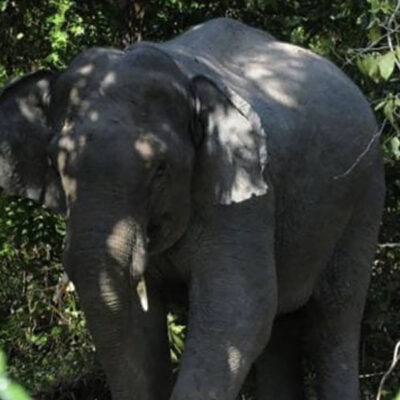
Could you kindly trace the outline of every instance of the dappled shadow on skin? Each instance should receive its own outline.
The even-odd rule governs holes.
[[[131,182],[136,181],[143,161],[150,157],[155,144],[151,139],[151,104],[140,113],[139,105],[129,92],[139,88],[132,85],[135,77],[129,77],[126,70],[121,70],[120,60],[127,54],[116,50],[91,49],[78,56],[58,78],[53,87],[49,112],[53,138],[51,145],[52,156],[60,172],[63,187],[66,194],[68,229],[65,254],[65,267],[76,286],[88,319],[88,324],[102,354],[123,352],[121,346],[101,337],[101,330],[107,330],[110,338],[116,335],[126,337],[134,323],[141,320],[146,331],[146,311],[139,305],[132,273],[132,254],[135,250],[135,218],[139,221],[138,225],[145,225],[146,199],[140,198],[140,193],[132,193]],[[207,149],[199,153],[197,163],[201,164],[202,178],[195,177],[194,184],[199,186],[199,190],[210,193],[214,202],[223,204],[240,203],[245,207],[254,186],[254,196],[265,194],[262,177],[266,154],[259,154],[259,148],[265,147],[265,137],[257,132],[259,121],[248,122],[251,104],[244,104],[248,93],[239,89],[243,81],[234,82],[229,77],[230,72],[217,63],[214,58],[204,59],[207,73],[219,83],[223,75],[222,83],[241,94],[242,99],[235,99],[222,88],[222,95],[228,97],[228,102],[222,101],[214,117],[215,124],[205,145],[213,146],[213,154],[207,153]],[[234,376],[241,366],[241,344],[227,344],[227,367]],[[220,170],[216,172],[218,182],[204,191],[202,184],[209,176],[213,163]],[[141,374],[142,365],[131,365],[127,359],[123,366],[125,375]],[[137,133],[141,138],[135,142],[132,132],[132,112],[139,127],[144,126],[147,130]],[[23,101],[19,101],[20,111],[29,120]],[[106,329],[103,322],[95,321],[99,316],[108,320]],[[125,314],[126,325],[121,326],[120,314]],[[132,333],[132,338],[127,340],[135,348],[135,337]],[[144,345],[150,347],[154,344],[150,341]],[[138,269],[143,272],[143,265]],[[247,134],[241,137],[244,130]]]
[[[68,231],[65,255],[65,266],[76,286],[88,319],[88,324],[103,357],[111,357],[111,353],[126,352],[128,356],[139,346],[151,347],[155,343],[135,343],[135,329],[146,329],[146,310],[139,305],[132,273],[132,255],[135,250],[135,217],[142,226],[146,208],[136,201],[147,201],[137,193],[132,193],[130,185],[137,177],[138,170],[150,159],[158,141],[151,140],[151,132],[146,131],[135,141],[130,130],[138,128],[126,124],[133,119],[127,115],[131,110],[126,107],[127,100],[123,95],[127,85],[113,61],[122,57],[121,53],[95,49],[77,58],[56,83],[52,100],[52,125],[55,137],[60,139],[53,143],[59,170],[67,197],[68,213]],[[227,190],[248,190],[241,185],[249,179],[251,185],[256,186],[259,182],[251,182],[253,170],[247,168],[248,164],[262,172],[258,150],[262,143],[252,139],[254,127],[230,105],[221,109],[216,117],[219,121],[212,133],[215,150],[215,163],[223,162],[227,164],[224,168],[232,165],[232,159],[241,160],[231,171],[220,171],[221,178],[226,179],[225,174],[237,174],[228,179]],[[241,367],[241,350],[233,344],[227,347],[227,358],[232,375]],[[110,337],[132,335],[132,339],[125,339],[132,349],[126,349],[101,337],[99,323],[109,333]],[[142,374],[143,365],[133,365],[127,360],[120,365],[131,375]],[[228,193],[235,203],[247,202]],[[224,133],[220,131],[224,119],[229,122]],[[239,131],[249,129],[243,142]],[[211,190],[222,191],[226,189],[212,186]],[[113,368],[106,359],[106,369]],[[140,118],[149,119],[150,115],[144,115]],[[98,322],[99,314],[104,321]],[[90,280],[92,285],[84,284]],[[153,306],[150,299],[149,309]],[[206,166],[206,160],[200,160]],[[244,198],[250,197],[246,192]],[[127,314],[120,320],[122,314]]]
[[[318,161],[329,155],[335,157],[343,170],[337,172],[338,176],[354,163],[354,153],[361,154],[371,139],[365,136],[362,143],[355,143],[344,148],[337,145],[340,141],[351,136],[349,117],[355,125],[375,125],[372,115],[364,123],[366,102],[360,95],[358,101],[343,97],[342,88],[346,86],[354,87],[353,83],[332,64],[307,50],[288,44],[277,41],[269,35],[260,31],[250,30],[236,21],[229,20],[221,21],[216,20],[206,26],[199,26],[197,30],[193,30],[160,46],[175,54],[178,63],[190,75],[205,73],[236,92],[249,103],[261,120],[267,136],[269,154],[280,154],[282,158],[280,164],[285,166],[285,171],[275,171],[276,173],[285,172],[291,168],[290,155],[305,151],[319,169],[324,168]],[[337,130],[343,132],[337,137],[329,137],[330,127],[339,121],[343,122]],[[274,160],[269,168],[274,169],[278,163]],[[289,139],[295,135],[299,138],[294,140]],[[290,171],[294,178],[297,171]],[[324,125],[317,122],[324,119]],[[282,140],[282,136],[288,137],[286,141]],[[343,82],[342,86],[338,84],[339,80]],[[312,152],[306,150],[313,148]]]
[[[157,135],[151,130],[152,104],[145,104],[142,110],[136,91],[149,90],[137,81],[134,87],[126,78],[127,72],[135,74],[134,70],[120,72],[122,53],[94,48],[78,57],[56,83],[52,100],[52,125],[55,137],[53,147],[67,199],[67,235],[64,263],[68,273],[75,284],[101,359],[114,389],[128,389],[127,382],[135,387],[131,380],[136,380],[139,392],[150,386],[155,392],[163,388],[167,393],[169,372],[165,371],[156,386],[154,381],[165,367],[168,354],[165,314],[160,318],[159,314],[164,309],[154,298],[154,288],[149,287],[149,305],[142,301],[144,284],[140,286],[148,256],[146,252],[148,241],[146,229],[149,206],[147,172],[153,165],[154,155],[165,152],[164,143],[171,135],[172,125],[166,122],[154,125]],[[176,232],[171,232],[163,246],[175,240]],[[154,83],[161,82],[162,77],[154,76]],[[113,361],[119,353],[121,359],[118,363]]]
[[[73,240],[73,253],[98,252],[94,260],[81,260],[83,266],[92,261],[98,262],[97,268],[98,292],[104,294],[104,306],[111,304],[118,308],[120,300],[116,295],[113,282],[120,280],[122,275],[126,275],[129,283],[129,266],[121,262],[130,260],[131,254],[122,254],[122,247],[127,236],[131,234],[132,205],[128,203],[130,194],[129,178],[133,178],[129,168],[134,167],[134,152],[143,157],[143,149],[135,144],[135,140],[129,135],[131,127],[123,126],[128,119],[126,114],[130,112],[129,107],[118,107],[120,93],[114,92],[115,88],[119,91],[123,91],[125,86],[118,81],[118,59],[123,56],[122,52],[115,50],[91,49],[78,56],[58,80],[55,86],[52,102],[51,114],[54,137],[53,147],[67,199],[68,211],[67,215],[68,223],[67,251]],[[116,267],[114,272],[105,265],[106,260]],[[68,265],[71,270],[79,270],[79,266]],[[114,278],[107,274],[117,273]],[[77,257],[73,262],[80,262]]]

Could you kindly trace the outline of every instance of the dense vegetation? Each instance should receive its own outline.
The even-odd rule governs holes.
[[[363,89],[375,110],[380,126],[381,142],[386,164],[387,197],[378,253],[373,268],[373,277],[364,319],[361,354],[362,391],[367,399],[375,398],[380,380],[390,364],[394,347],[400,336],[399,314],[400,304],[400,0],[302,0],[290,0],[283,2],[272,0],[195,1],[171,0],[138,1],[122,0],[95,1],[61,0],[0,0],[0,86],[9,79],[40,68],[62,70],[72,57],[85,47],[95,45],[121,47],[136,40],[161,40],[169,38],[190,26],[216,16],[229,16],[269,31],[278,38],[299,44],[327,57],[348,73]],[[94,349],[74,292],[63,284],[60,257],[65,228],[63,219],[30,202],[2,196],[0,202],[0,346],[6,353],[11,377],[23,383],[38,398],[53,398],[64,399],[81,398],[105,398],[101,373],[95,370]],[[171,350],[175,363],[181,351],[184,328],[170,315]],[[387,380],[381,395],[385,399],[398,398],[400,365]],[[4,365],[0,358],[0,384]],[[56,384],[64,384],[60,390],[54,389]],[[66,389],[74,389],[76,398]]]

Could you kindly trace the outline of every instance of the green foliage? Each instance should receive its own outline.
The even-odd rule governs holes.
[[[368,0],[370,7],[363,13],[363,19],[368,22],[366,27],[368,42],[365,47],[353,51],[353,57],[356,57],[359,70],[371,83],[365,82],[371,97],[376,99],[375,110],[379,112],[384,122],[388,122],[388,127],[385,131],[386,140],[384,142],[383,147],[386,157],[386,161],[392,163],[400,159],[399,145],[400,141],[400,93],[399,89],[400,85],[400,2],[393,0]]]
[[[168,314],[168,334],[169,338],[170,346],[171,359],[175,370],[178,367],[179,361],[184,349],[184,340],[185,336],[186,326],[179,322],[178,318],[172,314]]]
[[[190,26],[218,16],[229,16],[266,30],[280,39],[304,46],[332,60],[358,83],[369,98],[378,118],[386,167],[387,197],[379,250],[374,266],[362,336],[362,390],[366,399],[374,398],[381,378],[391,358],[394,345],[399,338],[398,313],[400,306],[400,233],[398,226],[400,216],[400,0],[336,0],[328,1],[306,0],[301,1],[252,0],[212,1],[155,0],[146,4],[144,17],[140,25],[141,36],[146,40],[160,41],[172,37]],[[8,355],[10,376],[25,384],[32,392],[45,391],[57,382],[64,382],[94,368],[93,346],[74,292],[62,289],[60,257],[65,228],[64,221],[32,202],[0,197],[0,346]],[[11,78],[39,68],[61,70],[79,51],[88,46],[122,46],[129,25],[125,19],[132,14],[116,6],[117,1],[39,0],[0,0],[0,86]],[[185,327],[171,314],[168,318],[171,353],[175,368],[183,349]],[[383,398],[400,400],[395,372],[387,381]]]
[[[75,294],[71,292],[65,292],[59,300],[54,298],[59,282],[61,271],[60,259],[62,242],[65,231],[64,221],[29,201],[0,198],[1,203],[0,212],[0,280],[2,284],[0,294],[0,348],[5,349],[11,362],[10,373],[32,390],[36,390],[48,386],[84,369],[86,364],[93,365],[93,347],[86,331],[84,318],[77,305]]]
[[[14,382],[9,379],[6,374],[6,359],[4,353],[0,351],[0,400],[29,400],[30,398],[26,392],[21,386]]]

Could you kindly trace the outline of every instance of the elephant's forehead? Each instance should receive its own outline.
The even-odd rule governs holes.
[[[82,107],[86,110],[88,107],[87,100],[104,96],[106,91],[111,87],[117,85],[120,79],[118,69],[119,61],[123,53],[117,50],[110,49],[94,48],[86,51],[77,56],[71,63],[67,69],[59,76],[54,88],[54,94],[56,101],[60,104],[68,104],[76,108]]]
[[[68,80],[73,81],[85,78],[89,81],[93,79],[97,81],[106,75],[113,71],[115,71],[123,54],[121,51],[113,49],[95,48],[91,48],[78,55],[71,63],[65,72]]]

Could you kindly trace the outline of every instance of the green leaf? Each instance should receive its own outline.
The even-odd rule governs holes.
[[[388,80],[392,74],[394,70],[395,64],[395,56],[394,52],[391,51],[382,56],[379,57],[378,64],[381,77],[385,80]]]
[[[378,71],[378,58],[371,54],[366,56],[358,58],[357,61],[357,65],[359,69],[363,74],[372,78],[374,78],[376,75]]]
[[[400,139],[397,137],[393,137],[390,141],[390,145],[391,151],[395,158],[398,160],[400,159]]]
[[[395,51],[397,59],[400,61],[400,46],[396,46]]]
[[[3,379],[3,385],[1,385],[0,390],[0,398],[4,400],[30,400],[29,396],[23,388],[19,385],[13,382],[7,381]]]
[[[0,12],[4,12],[6,9],[8,5],[9,0],[1,0],[0,3]]]
[[[371,5],[371,9],[372,13],[376,13],[380,11],[380,4],[379,0],[368,0],[368,1]]]
[[[394,119],[394,112],[393,114],[394,108],[394,103],[393,99],[389,98],[386,102],[383,108],[383,112],[386,118],[392,123],[393,123]]]
[[[0,375],[4,374],[6,371],[6,358],[4,353],[2,352],[0,352]]]
[[[371,42],[375,42],[379,40],[381,36],[381,30],[379,26],[378,21],[375,20],[368,32],[368,38],[369,38]]]

